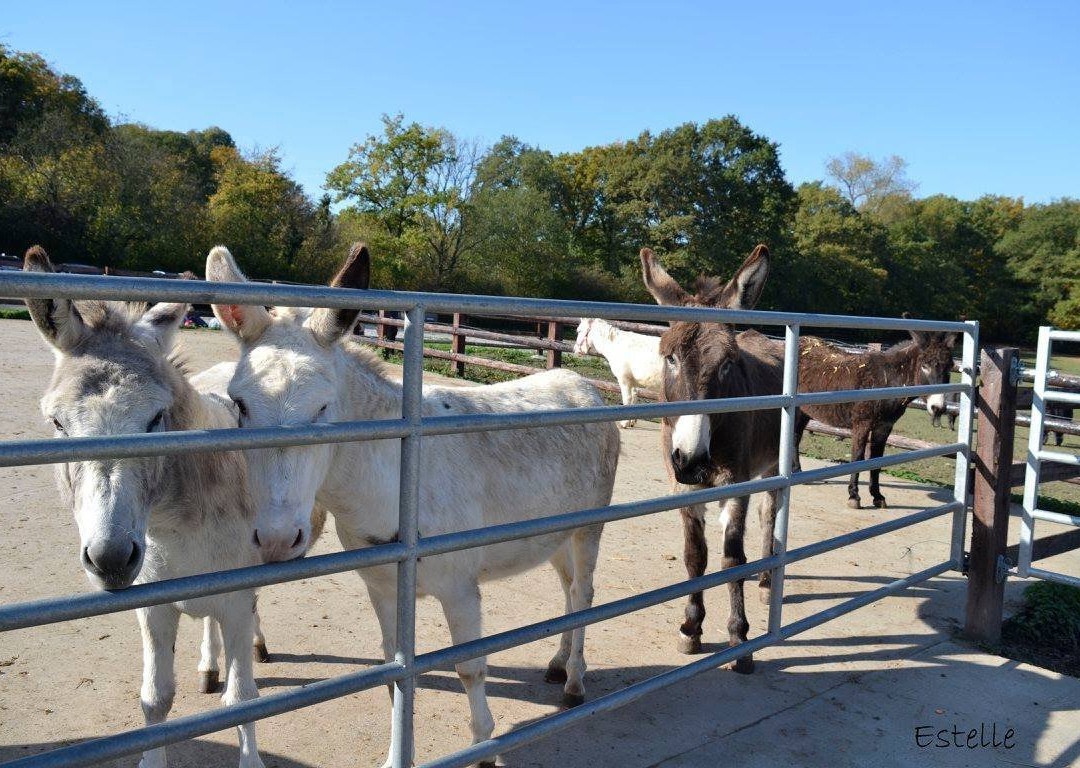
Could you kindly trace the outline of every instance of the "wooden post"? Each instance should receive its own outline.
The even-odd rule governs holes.
[[[381,340],[387,340],[387,332],[386,334],[387,325],[383,322],[386,318],[386,314],[385,310],[379,310],[378,314],[379,320],[377,327],[377,338]]]
[[[466,342],[466,336],[460,329],[463,317],[461,313],[453,313],[452,327],[451,352],[459,354],[465,354]],[[451,366],[451,370],[456,376],[465,377],[465,363],[462,361],[453,361]]]
[[[547,367],[549,369],[561,367],[562,361],[562,351],[554,349],[548,349],[546,353]],[[561,341],[561,323],[553,320],[547,322],[547,340],[554,342]]]
[[[1004,579],[998,580],[998,558],[1005,556],[1010,504],[1010,479],[1015,429],[1017,386],[1009,380],[1013,365],[1019,354],[1016,348],[983,349],[980,367],[981,381],[976,401],[978,415],[977,450],[974,463],[974,500],[967,596],[965,614],[965,632],[969,638],[995,644],[1000,639],[1003,611]]]

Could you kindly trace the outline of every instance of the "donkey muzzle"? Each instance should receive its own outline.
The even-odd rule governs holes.
[[[675,477],[678,482],[685,485],[696,485],[708,483],[708,473],[709,457],[708,453],[692,455],[676,447],[672,452],[670,458]]]
[[[105,590],[122,589],[131,585],[141,569],[143,559],[144,549],[139,543],[129,538],[97,538],[83,548],[81,555],[83,567],[92,578]]]
[[[310,536],[303,528],[295,526],[289,526],[284,528],[268,527],[261,527],[254,529],[253,540],[259,551],[264,563],[278,562],[290,560],[303,556],[306,552]]]

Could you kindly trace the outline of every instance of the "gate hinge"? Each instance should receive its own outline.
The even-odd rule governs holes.
[[[1009,382],[1011,386],[1016,386],[1022,381],[1023,367],[1020,357],[1015,357],[1011,360],[1009,375]]]
[[[1005,582],[1010,571],[1014,564],[1004,555],[999,555],[996,562],[995,573],[995,583],[1001,584]]]

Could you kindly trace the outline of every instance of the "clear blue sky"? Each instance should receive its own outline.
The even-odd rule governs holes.
[[[780,144],[783,166],[794,183],[823,176],[824,159],[847,150],[905,157],[922,196],[941,192],[969,198],[985,193],[1020,195],[1032,202],[1080,195],[1080,2],[930,2],[608,3],[321,3],[182,4],[150,3],[5,3],[0,14],[0,41],[16,49],[38,51],[58,68],[79,77],[109,113],[163,128],[183,130],[219,124],[244,148],[278,146],[295,177],[316,195],[328,170],[345,158],[349,146],[379,128],[380,113],[403,112],[408,118],[490,143],[506,133],[554,151],[572,150],[730,113]]]

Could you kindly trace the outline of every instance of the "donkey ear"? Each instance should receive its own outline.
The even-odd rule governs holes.
[[[671,305],[675,306],[685,304],[690,298],[689,294],[670,276],[656,260],[654,252],[648,248],[641,248],[640,255],[644,284],[649,292],[660,305]]]
[[[324,346],[328,346],[344,336],[350,333],[360,312],[360,309],[318,308],[312,313],[308,324],[317,341]],[[364,290],[368,288],[370,276],[370,255],[367,247],[364,243],[358,242],[353,244],[342,266],[329,283],[330,287]]]
[[[722,290],[716,300],[707,302],[713,306],[748,310],[755,307],[760,297],[769,273],[770,263],[769,249],[763,244],[758,244],[733,277]]]
[[[32,318],[43,337],[53,346],[60,351],[67,351],[75,347],[83,338],[87,331],[87,326],[75,305],[70,299],[27,298],[25,301]],[[52,273],[56,271],[44,249],[36,244],[25,253],[23,271]]]
[[[245,342],[251,343],[258,339],[270,323],[270,315],[263,305],[215,305],[211,306],[215,315],[221,322],[224,327]],[[217,246],[211,250],[207,257],[206,268],[206,280],[212,282],[249,282],[240,270],[228,249],[223,246]]]
[[[133,327],[134,331],[143,338],[157,344],[161,351],[167,353],[172,350],[174,344],[176,332],[187,314],[190,305],[184,303],[158,303],[145,312],[136,322]]]
[[[909,334],[915,344],[921,347],[926,346],[929,341],[929,337],[925,332],[914,330],[909,330]],[[903,319],[912,319],[912,316],[909,312],[905,311],[900,314]]]

